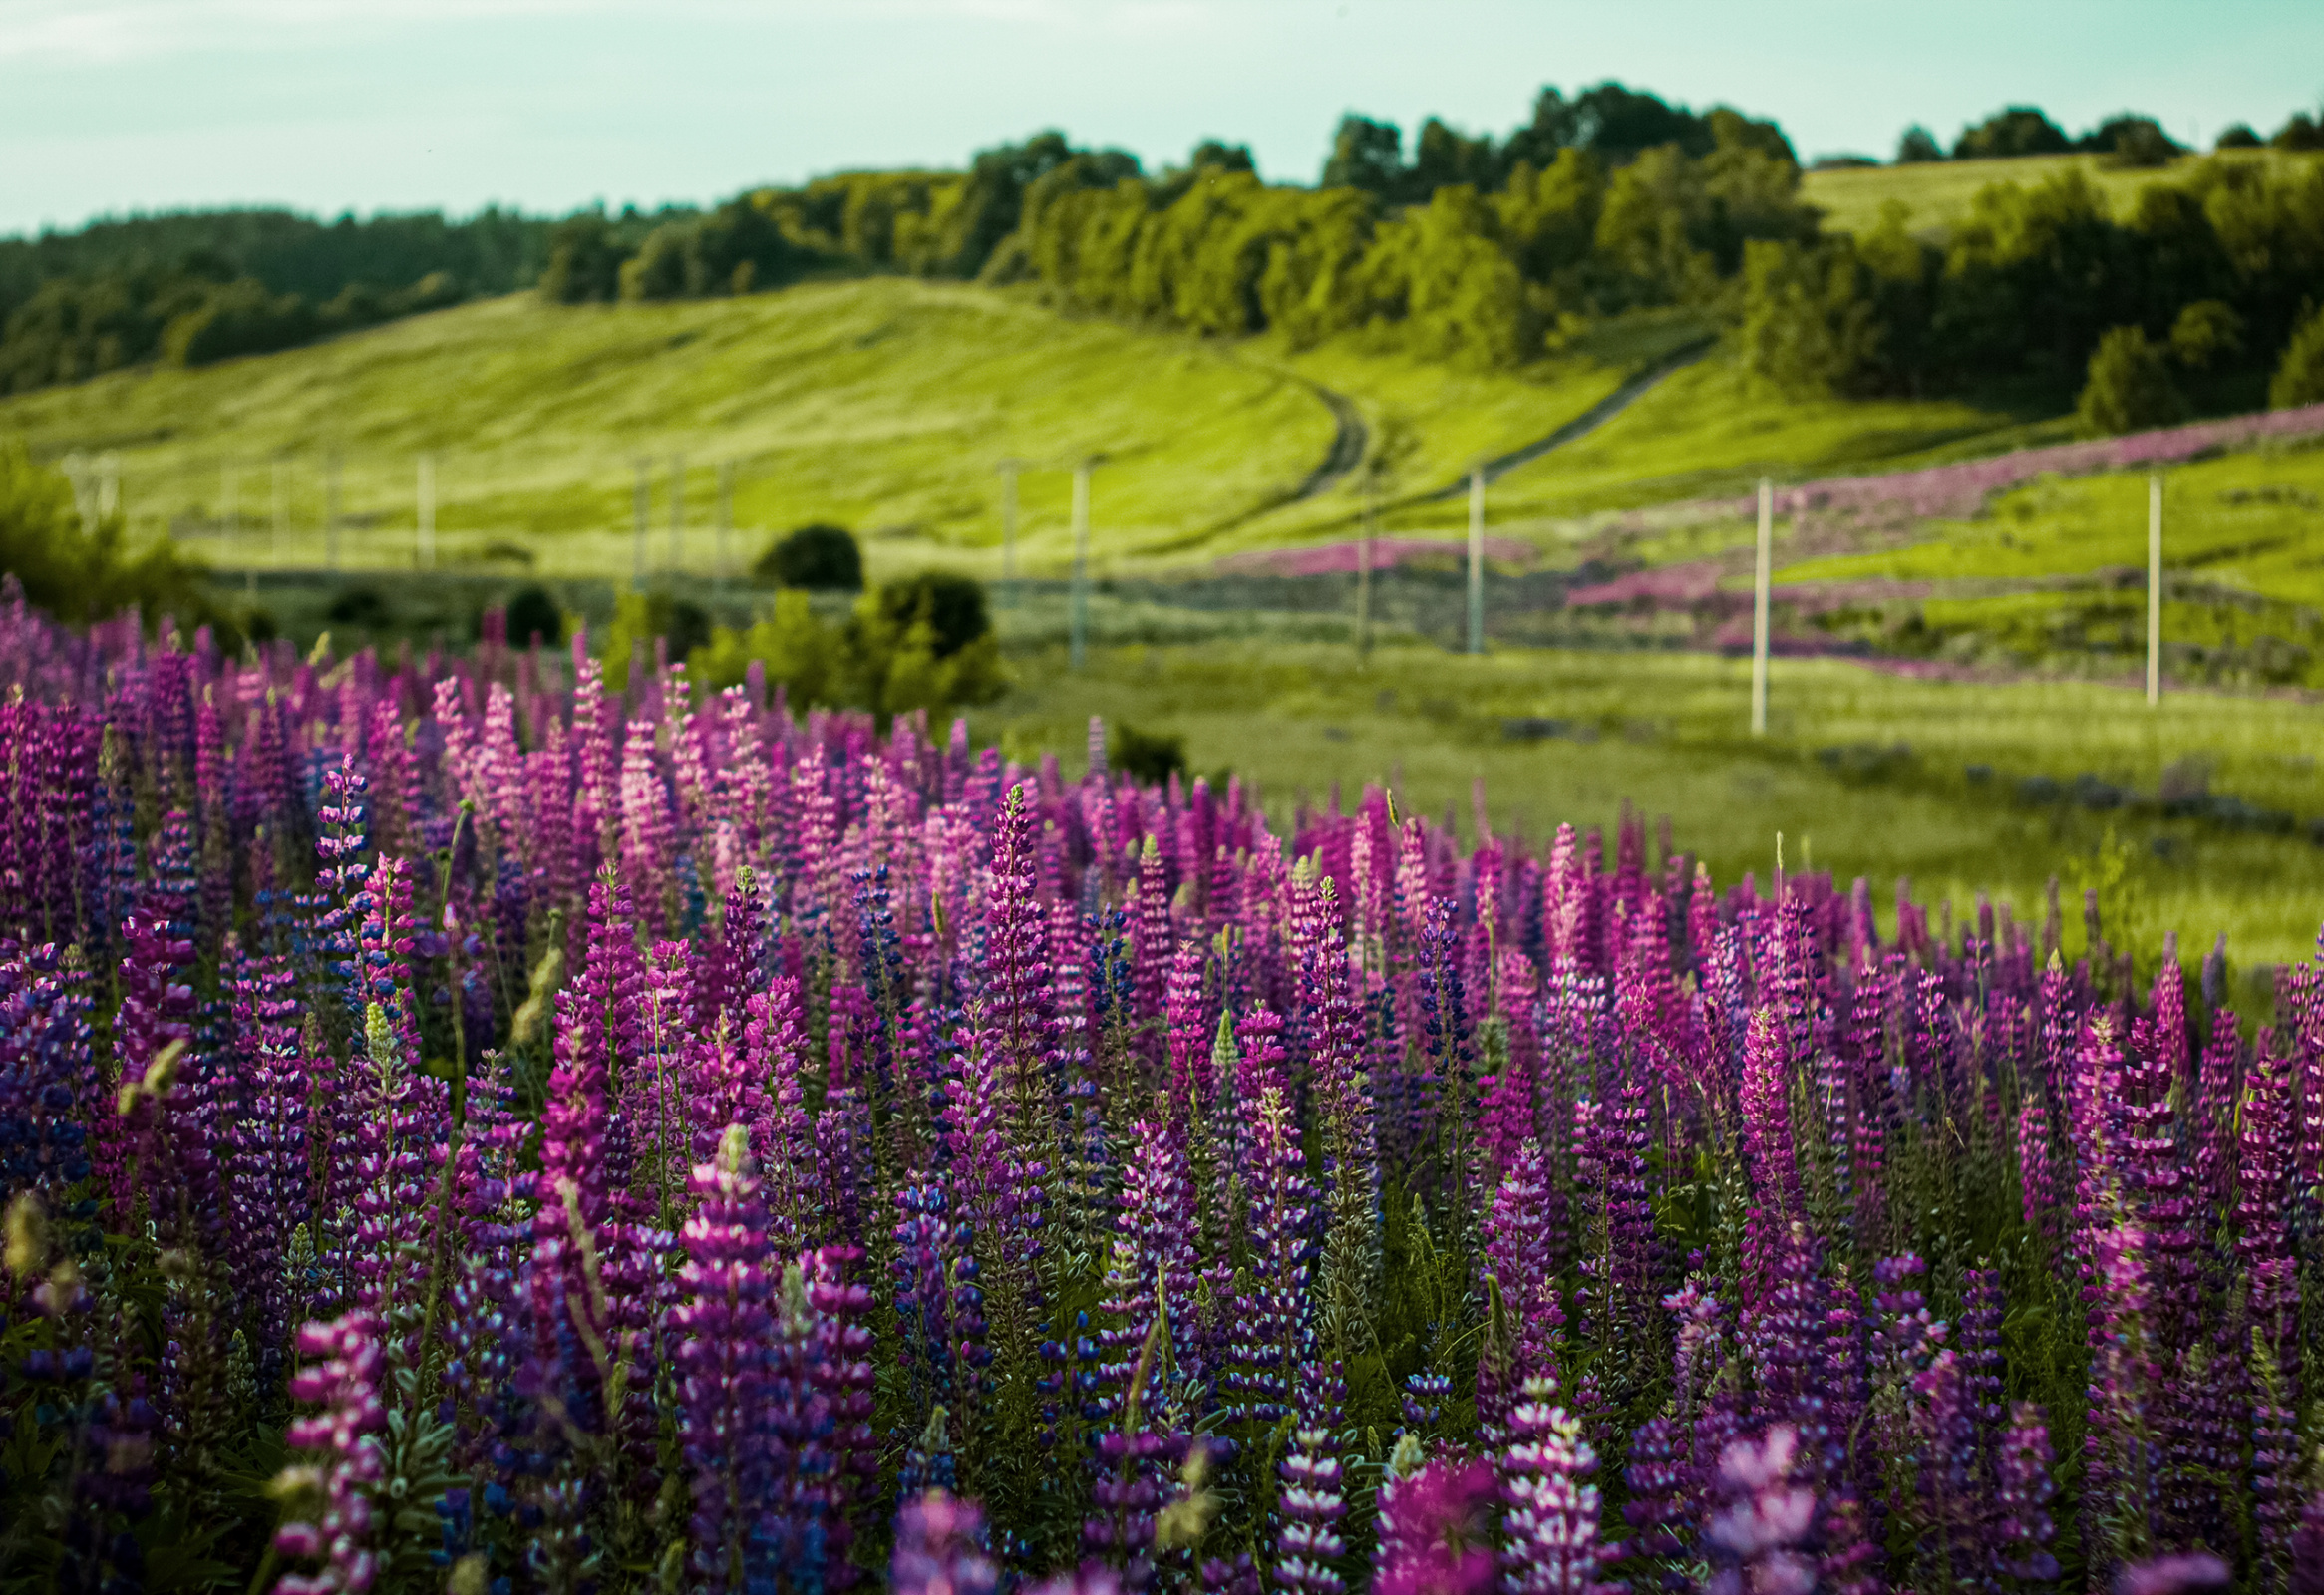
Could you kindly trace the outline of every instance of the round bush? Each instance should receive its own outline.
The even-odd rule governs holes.
[[[881,587],[878,599],[883,616],[898,624],[907,625],[924,614],[935,636],[935,658],[946,658],[990,632],[992,628],[983,584],[955,572],[927,571]]]
[[[2165,347],[2151,342],[2140,327],[2116,327],[2105,334],[2090,361],[2088,379],[2077,406],[2078,425],[2087,436],[2111,436],[2170,425],[2182,419],[2186,408],[2170,373]]]
[[[861,558],[855,538],[846,529],[826,522],[802,526],[770,545],[752,569],[754,577],[761,585],[818,590],[860,590],[863,584]]]
[[[536,634],[543,644],[552,646],[562,641],[563,617],[560,608],[545,588],[533,583],[520,589],[510,598],[506,612],[507,641],[514,647],[528,647]]]

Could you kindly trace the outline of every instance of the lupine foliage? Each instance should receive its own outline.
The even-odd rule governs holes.
[[[794,718],[756,682],[713,694],[658,665],[611,692],[588,651],[304,660],[106,623],[76,637],[14,604],[0,626],[0,1186],[9,1210],[0,1351],[0,1585],[8,1589],[597,1590],[1139,1590],[1874,1591],[2324,1587],[2324,1509],[2309,1397],[2324,1156],[2324,965],[2278,972],[2279,1022],[2248,1035],[2218,1002],[2222,954],[2191,984],[2167,945],[2150,981],[2089,922],[2086,955],[1984,906],[1963,923],[1808,874],[1719,887],[1665,836],[1455,839],[1372,790],[1274,830],[1248,791],[1110,776],[1096,728],[1082,780],[853,715]]]

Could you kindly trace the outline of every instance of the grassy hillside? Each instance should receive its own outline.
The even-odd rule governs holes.
[[[1803,196],[1826,212],[1825,226],[1830,231],[1859,232],[1878,224],[1883,206],[1892,200],[1904,203],[1915,231],[1942,231],[1967,214],[1977,192],[1990,184],[2008,182],[2031,187],[2069,170],[2081,170],[2110,200],[2118,216],[2127,215],[2139,190],[2150,182],[2169,181],[2200,158],[2189,156],[2161,169],[2115,168],[2097,155],[2066,155],[2005,160],[1946,161],[1812,171],[1803,176]],[[2263,150],[2225,153],[2218,159],[2261,161],[2291,161],[2313,158]]]
[[[350,563],[408,564],[413,554],[417,457],[434,452],[442,562],[474,560],[494,541],[524,542],[550,573],[628,570],[635,457],[653,458],[653,558],[667,549],[669,456],[685,453],[689,564],[707,567],[719,460],[736,461],[735,523],[777,529],[823,517],[864,529],[874,562],[998,547],[999,460],[1014,455],[1042,464],[1019,487],[1029,560],[1054,560],[1066,543],[1070,460],[1103,451],[1095,513],[1108,532],[1143,539],[1223,521],[1294,487],[1325,455],[1335,428],[1327,408],[1299,381],[1195,341],[1059,316],[1014,298],[963,287],[882,278],[731,300],[622,308],[543,306],[528,294],[463,307],[316,347],[199,370],[125,373],[0,403],[0,435],[24,434],[39,454],[116,449],[132,520],[215,534],[223,512],[221,462],[234,461],[242,540],[220,562],[320,563],[326,455],[344,456],[343,507],[363,525],[348,540]],[[271,536],[273,459],[284,457],[291,536],[277,549]]]
[[[651,559],[667,558],[670,456],[686,456],[687,565],[709,569],[719,461],[734,461],[737,546],[754,551],[769,530],[827,518],[863,530],[874,565],[950,560],[998,572],[1002,458],[1033,462],[1019,484],[1024,568],[1057,570],[1069,555],[1070,461],[1100,453],[1092,503],[1099,563],[1116,569],[1282,541],[1356,512],[1355,483],[1283,507],[1328,456],[1337,425],[1320,388],[1346,395],[1376,442],[1393,423],[1413,437],[1401,482],[1419,488],[1455,479],[1472,460],[1519,448],[1586,411],[1640,368],[1703,334],[1689,318],[1652,315],[1608,326],[1521,373],[1465,372],[1354,338],[1300,353],[1271,340],[1231,344],[1061,315],[1022,295],[880,277],[732,300],[612,308],[544,306],[527,294],[457,308],[314,347],[195,370],[139,370],[0,402],[0,437],[22,436],[41,457],[118,453],[124,501],[138,530],[173,527],[226,566],[321,564],[328,457],[339,456],[345,564],[408,568],[415,554],[418,458],[434,456],[440,566],[532,555],[541,574],[625,575],[631,564],[635,459],[653,460]],[[287,535],[273,535],[277,460]]]

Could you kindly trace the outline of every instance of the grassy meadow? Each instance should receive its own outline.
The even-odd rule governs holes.
[[[2083,775],[2153,798],[2167,768],[2205,770],[2211,790],[2307,817],[2322,813],[2314,772],[2324,749],[2324,708],[2281,701],[2185,693],[2151,711],[2137,693],[2095,683],[1982,685],[1906,680],[1848,661],[1776,661],[1768,738],[1748,737],[1749,662],[1696,654],[1509,650],[1472,659],[1421,647],[1383,647],[1362,667],[1345,646],[1217,641],[1201,647],[1100,649],[1078,678],[1047,652],[1019,660],[1011,694],[971,717],[972,730],[1028,760],[1055,748],[1072,770],[1091,715],[1183,739],[1189,769],[1255,779],[1279,826],[1289,826],[1299,802],[1352,801],[1365,781],[1390,782],[1403,804],[1473,829],[1472,782],[1483,780],[1490,824],[1538,836],[1559,821],[1612,828],[1626,798],[1647,814],[1675,815],[1675,844],[1701,852],[1722,882],[1754,869],[1767,882],[1782,831],[1786,866],[1871,878],[1886,926],[1898,875],[1919,899],[1971,913],[1978,889],[2038,923],[2050,874],[2061,875],[2069,955],[2082,945],[2081,888],[2099,887],[2111,941],[2144,947],[2173,929],[2191,958],[2224,929],[2234,964],[2248,970],[2301,956],[2314,945],[2324,890],[2324,851],[2300,831],[2276,836],[2136,807],[2026,800],[2021,783],[2044,776],[2068,789]],[[1543,740],[1510,741],[1506,720],[1556,721]]]

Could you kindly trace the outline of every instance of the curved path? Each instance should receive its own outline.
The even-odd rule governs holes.
[[[1369,428],[1354,400],[1304,378],[1299,379],[1331,412],[1336,424],[1335,436],[1323,461],[1284,502],[1289,503],[1317,497],[1335,488],[1362,464],[1370,444]]]
[[[1605,425],[1671,375],[1703,358],[1716,345],[1716,337],[1707,337],[1680,348],[1632,378],[1592,408],[1537,441],[1481,463],[1484,476],[1489,485],[1510,472]],[[1455,497],[1469,490],[1470,477],[1466,472],[1452,483],[1416,496],[1407,502],[1433,502]]]

